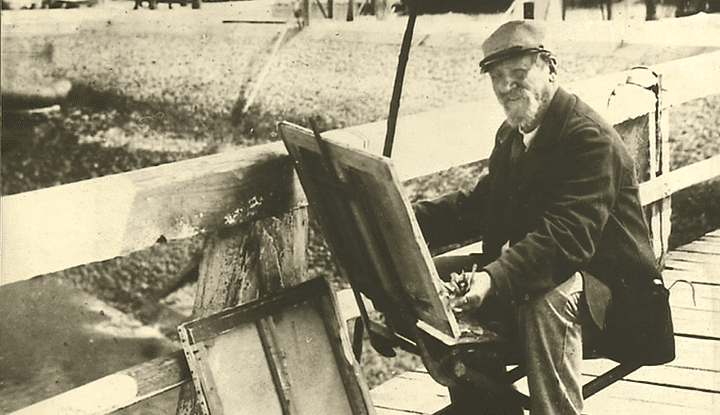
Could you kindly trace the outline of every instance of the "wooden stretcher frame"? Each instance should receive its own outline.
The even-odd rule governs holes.
[[[375,411],[359,365],[352,356],[345,324],[337,311],[337,299],[324,278],[316,278],[247,304],[223,310],[219,313],[182,324],[178,330],[201,408],[206,415],[249,414],[313,415],[320,414],[374,415]]]
[[[385,315],[389,328],[402,337],[412,340],[416,337],[413,330],[417,328],[448,345],[456,344],[460,335],[458,324],[452,312],[439,295],[441,282],[409,201],[402,189],[402,185],[390,159],[317,136],[312,131],[283,121],[279,126],[280,135],[295,162],[295,166],[309,202],[318,216],[339,268],[355,290],[361,292],[373,301],[374,307]]]

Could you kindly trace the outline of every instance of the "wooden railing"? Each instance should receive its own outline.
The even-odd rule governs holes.
[[[0,286],[79,265],[105,260],[148,248],[161,239],[173,240],[204,234],[208,237],[201,264],[193,317],[207,316],[229,306],[243,303],[306,280],[307,203],[282,143],[274,143],[1,198],[0,212],[2,216],[2,256]],[[669,199],[672,193],[701,182],[720,176],[720,155],[670,173],[667,138],[668,127],[667,108],[695,99],[720,93],[720,51],[655,66],[652,70],[662,75],[663,98],[657,119],[655,92],[627,82],[630,72],[608,75],[568,85],[568,89],[605,114],[643,162],[648,180],[641,185],[641,201],[650,208],[655,248],[664,253],[669,232]],[[400,119],[393,160],[404,180],[430,174],[488,156],[501,115],[493,97],[484,101]],[[15,414],[60,413],[106,414],[182,385],[178,413],[192,413],[194,392],[181,350],[114,374],[20,410]],[[327,132],[323,136],[353,144],[380,155],[383,146],[384,122]],[[92,405],[82,396],[93,396]]]

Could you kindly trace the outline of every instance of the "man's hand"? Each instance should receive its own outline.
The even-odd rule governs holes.
[[[457,274],[455,273],[451,274],[452,284],[458,288],[449,299],[449,304],[452,309],[457,312],[462,312],[478,308],[493,289],[493,282],[490,276],[487,272],[477,272]]]

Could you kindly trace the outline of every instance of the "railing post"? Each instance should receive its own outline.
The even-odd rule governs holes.
[[[657,99],[655,115],[655,145],[657,149],[657,158],[654,169],[656,177],[669,173],[670,169],[669,120],[669,111],[664,110],[662,78],[662,74],[658,74],[657,77],[656,93]],[[671,231],[671,215],[672,211],[671,196],[667,196],[661,200],[652,204],[653,220],[657,222],[652,225],[657,226],[653,231],[654,246],[656,256],[659,260],[660,265],[664,267],[665,257],[668,250],[669,238]]]
[[[639,67],[627,79],[626,83],[614,91],[609,103],[612,110],[615,105],[621,110],[644,100],[640,94],[651,98],[652,107],[648,107],[648,112],[636,118],[627,120],[615,125],[615,129],[619,132],[631,152],[636,164],[639,182],[657,182],[662,175],[669,173],[670,146],[668,137],[669,121],[668,111],[663,111],[662,76],[648,69]],[[658,201],[643,201],[652,239],[653,248],[658,264],[662,267],[667,250],[671,226],[670,218],[671,212],[671,198],[668,196]]]
[[[241,224],[231,228],[224,229],[209,237],[199,271],[199,276],[192,318],[206,317],[228,307],[243,304],[286,287],[298,284],[306,279],[306,264],[305,255],[307,242],[308,216],[306,206],[300,206],[293,209],[281,217],[269,217]],[[177,411],[177,415],[201,414],[200,408],[196,404],[193,384],[185,384],[181,388]]]

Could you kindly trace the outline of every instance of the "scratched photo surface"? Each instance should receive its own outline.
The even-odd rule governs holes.
[[[382,154],[409,14],[400,1],[327,1],[255,0],[218,2],[106,0],[3,0],[0,31],[2,108],[0,246],[0,413],[38,413],[44,408],[88,413],[161,414],[191,413],[193,390],[176,331],[179,324],[313,278],[326,278],[337,292],[342,316],[358,316],[348,283],[338,270],[313,211],[305,199],[277,132],[277,122],[288,121],[333,137],[352,137],[369,151]],[[720,150],[720,5],[714,0],[613,1],[564,0],[535,1],[534,18],[547,20],[559,67],[559,82],[617,120],[643,105],[632,101],[613,107],[627,89],[631,69],[642,65],[662,74],[665,126],[664,174],[692,166],[655,191],[671,193],[666,267],[664,275],[671,290],[678,359],[660,368],[645,368],[588,401],[587,411],[593,413],[717,414],[714,398],[719,393],[720,289],[720,183],[718,170]],[[401,87],[392,159],[411,202],[474,186],[486,170],[495,132],[504,117],[487,77],[479,71],[482,41],[502,22],[523,17],[523,1],[423,0],[415,24]],[[449,402],[447,389],[431,381],[418,356],[399,350],[393,359],[376,353],[365,334],[358,374],[371,390],[368,400],[400,411],[435,412]],[[610,368],[605,360],[582,368],[588,379]],[[417,381],[413,390],[393,384],[402,379]],[[383,319],[370,309],[369,319]],[[345,334],[352,341],[354,323]],[[630,405],[626,396],[641,396]]]

